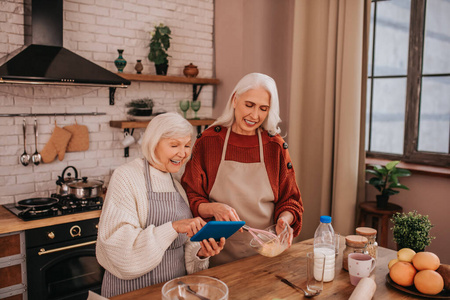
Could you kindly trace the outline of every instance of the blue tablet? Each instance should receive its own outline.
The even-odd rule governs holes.
[[[217,241],[219,241],[221,237],[228,238],[241,228],[245,223],[245,221],[210,221],[204,226],[193,236],[189,239],[194,242],[198,242],[206,239],[213,238]]]

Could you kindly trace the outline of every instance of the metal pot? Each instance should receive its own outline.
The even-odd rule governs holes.
[[[78,172],[76,168],[72,166],[67,166],[63,171],[61,175],[62,176],[58,176],[58,180],[56,182],[57,186],[57,190],[56,193],[62,196],[68,195],[69,194],[69,190],[68,183],[76,182],[82,180],[78,178]],[[65,177],[65,175],[66,171],[71,168],[72,168],[74,172],[75,177],[71,177],[71,173],[69,172],[67,173],[68,177]]]
[[[100,180],[88,180],[88,177],[82,177],[82,181],[74,181],[67,184],[69,188],[69,194],[73,195],[76,199],[86,199],[91,198],[98,197],[103,195],[103,186],[104,182]]]

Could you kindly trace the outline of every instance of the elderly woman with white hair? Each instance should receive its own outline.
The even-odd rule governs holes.
[[[171,173],[177,173],[190,156],[193,130],[190,123],[176,113],[166,113],[156,117],[149,123],[143,136],[142,151],[145,158],[138,158],[117,168],[111,178],[100,218],[96,251],[97,260],[105,269],[102,287],[102,296],[110,297],[128,292],[208,268],[210,256],[216,255],[223,249],[225,242],[224,237],[218,243],[212,239],[196,243],[187,240],[207,224],[199,217],[193,218],[188,204],[186,195],[179,182],[173,179]]]
[[[182,182],[189,199],[191,210],[195,216],[223,221],[231,221],[244,220],[249,227],[264,229],[275,223],[278,234],[287,227],[289,231],[289,247],[293,238],[299,234],[302,224],[303,205],[288,150],[288,145],[279,134],[279,103],[276,83],[271,77],[258,73],[251,73],[241,79],[232,92],[224,112],[213,124],[198,137],[194,146],[191,160],[187,163]],[[251,235],[237,232],[228,239],[223,251],[210,259],[210,265],[215,266],[255,254],[249,245]]]

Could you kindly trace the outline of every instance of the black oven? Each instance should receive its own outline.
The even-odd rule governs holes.
[[[95,254],[95,244],[97,236],[98,218],[34,229],[25,231],[26,240],[28,295],[29,299],[46,299],[50,300],[57,299],[73,300],[80,299],[86,300],[89,289],[100,294],[101,286],[104,270],[97,262]]]

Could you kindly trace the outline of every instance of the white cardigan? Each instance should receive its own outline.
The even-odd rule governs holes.
[[[137,278],[149,272],[159,265],[165,252],[178,235],[170,222],[157,226],[151,225],[145,228],[147,221],[149,209],[148,202],[148,195],[145,180],[143,159],[139,158],[117,168],[111,178],[100,218],[96,250],[97,261],[107,270],[118,278],[128,280]],[[200,259],[197,254],[201,244],[188,241],[184,244],[186,269],[189,274],[208,268],[209,264],[209,258]],[[164,173],[150,166],[150,173],[153,192],[171,192],[175,191],[170,173]],[[187,203],[187,197],[179,181],[173,180],[183,198]]]

